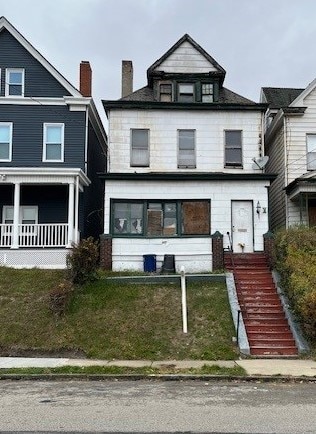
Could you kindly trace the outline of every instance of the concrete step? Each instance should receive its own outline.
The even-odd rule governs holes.
[[[296,347],[291,346],[287,347],[280,346],[278,347],[274,347],[256,346],[251,348],[250,353],[251,355],[256,356],[265,356],[263,357],[270,356],[278,357],[281,356],[296,356],[298,355],[298,351]]]

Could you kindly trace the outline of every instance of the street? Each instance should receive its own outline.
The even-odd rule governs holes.
[[[277,383],[243,382],[161,381],[2,381],[0,382],[0,431],[67,432],[144,432],[148,433],[159,432],[241,433],[316,433],[316,383]]]

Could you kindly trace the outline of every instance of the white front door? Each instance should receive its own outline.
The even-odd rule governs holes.
[[[232,237],[233,249],[234,253],[253,252],[253,201],[232,201]]]

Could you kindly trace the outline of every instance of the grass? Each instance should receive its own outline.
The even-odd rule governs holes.
[[[231,360],[236,358],[236,348],[232,342],[232,338],[235,334],[230,313],[225,285],[220,282],[206,282],[190,283],[187,288],[188,318],[188,335],[182,334],[181,303],[181,294],[179,285],[155,285],[129,284],[119,285],[113,282],[102,280],[89,284],[77,290],[65,314],[58,319],[49,311],[48,298],[49,291],[63,278],[63,271],[34,270],[17,270],[0,267],[0,350],[2,354],[26,354],[30,350],[45,355],[64,354],[65,351],[84,353],[87,357],[106,359],[126,359],[167,360],[174,359]]]
[[[226,367],[221,367],[217,365],[205,365],[199,369],[178,369],[169,367],[153,368],[149,366],[136,368],[113,366],[91,366],[87,367],[69,366],[54,368],[20,368],[0,369],[0,375],[4,374],[27,375],[38,375],[61,374],[72,374],[95,375],[150,375],[173,374],[206,375],[238,376],[245,376],[246,374],[245,370],[239,366],[236,366],[232,368]]]

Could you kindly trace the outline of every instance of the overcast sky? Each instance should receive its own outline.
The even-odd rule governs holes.
[[[93,97],[104,120],[100,99],[116,99],[120,97],[121,87],[121,59],[134,61],[134,90],[146,85],[146,69],[162,55],[186,32],[209,53],[227,72],[224,86],[252,100],[259,101],[261,86],[290,87],[306,87],[316,76],[316,57],[315,53],[316,35],[316,0],[8,0],[0,0],[0,15],[4,15],[71,83],[78,87],[79,64],[81,60],[89,60],[93,70]]]

